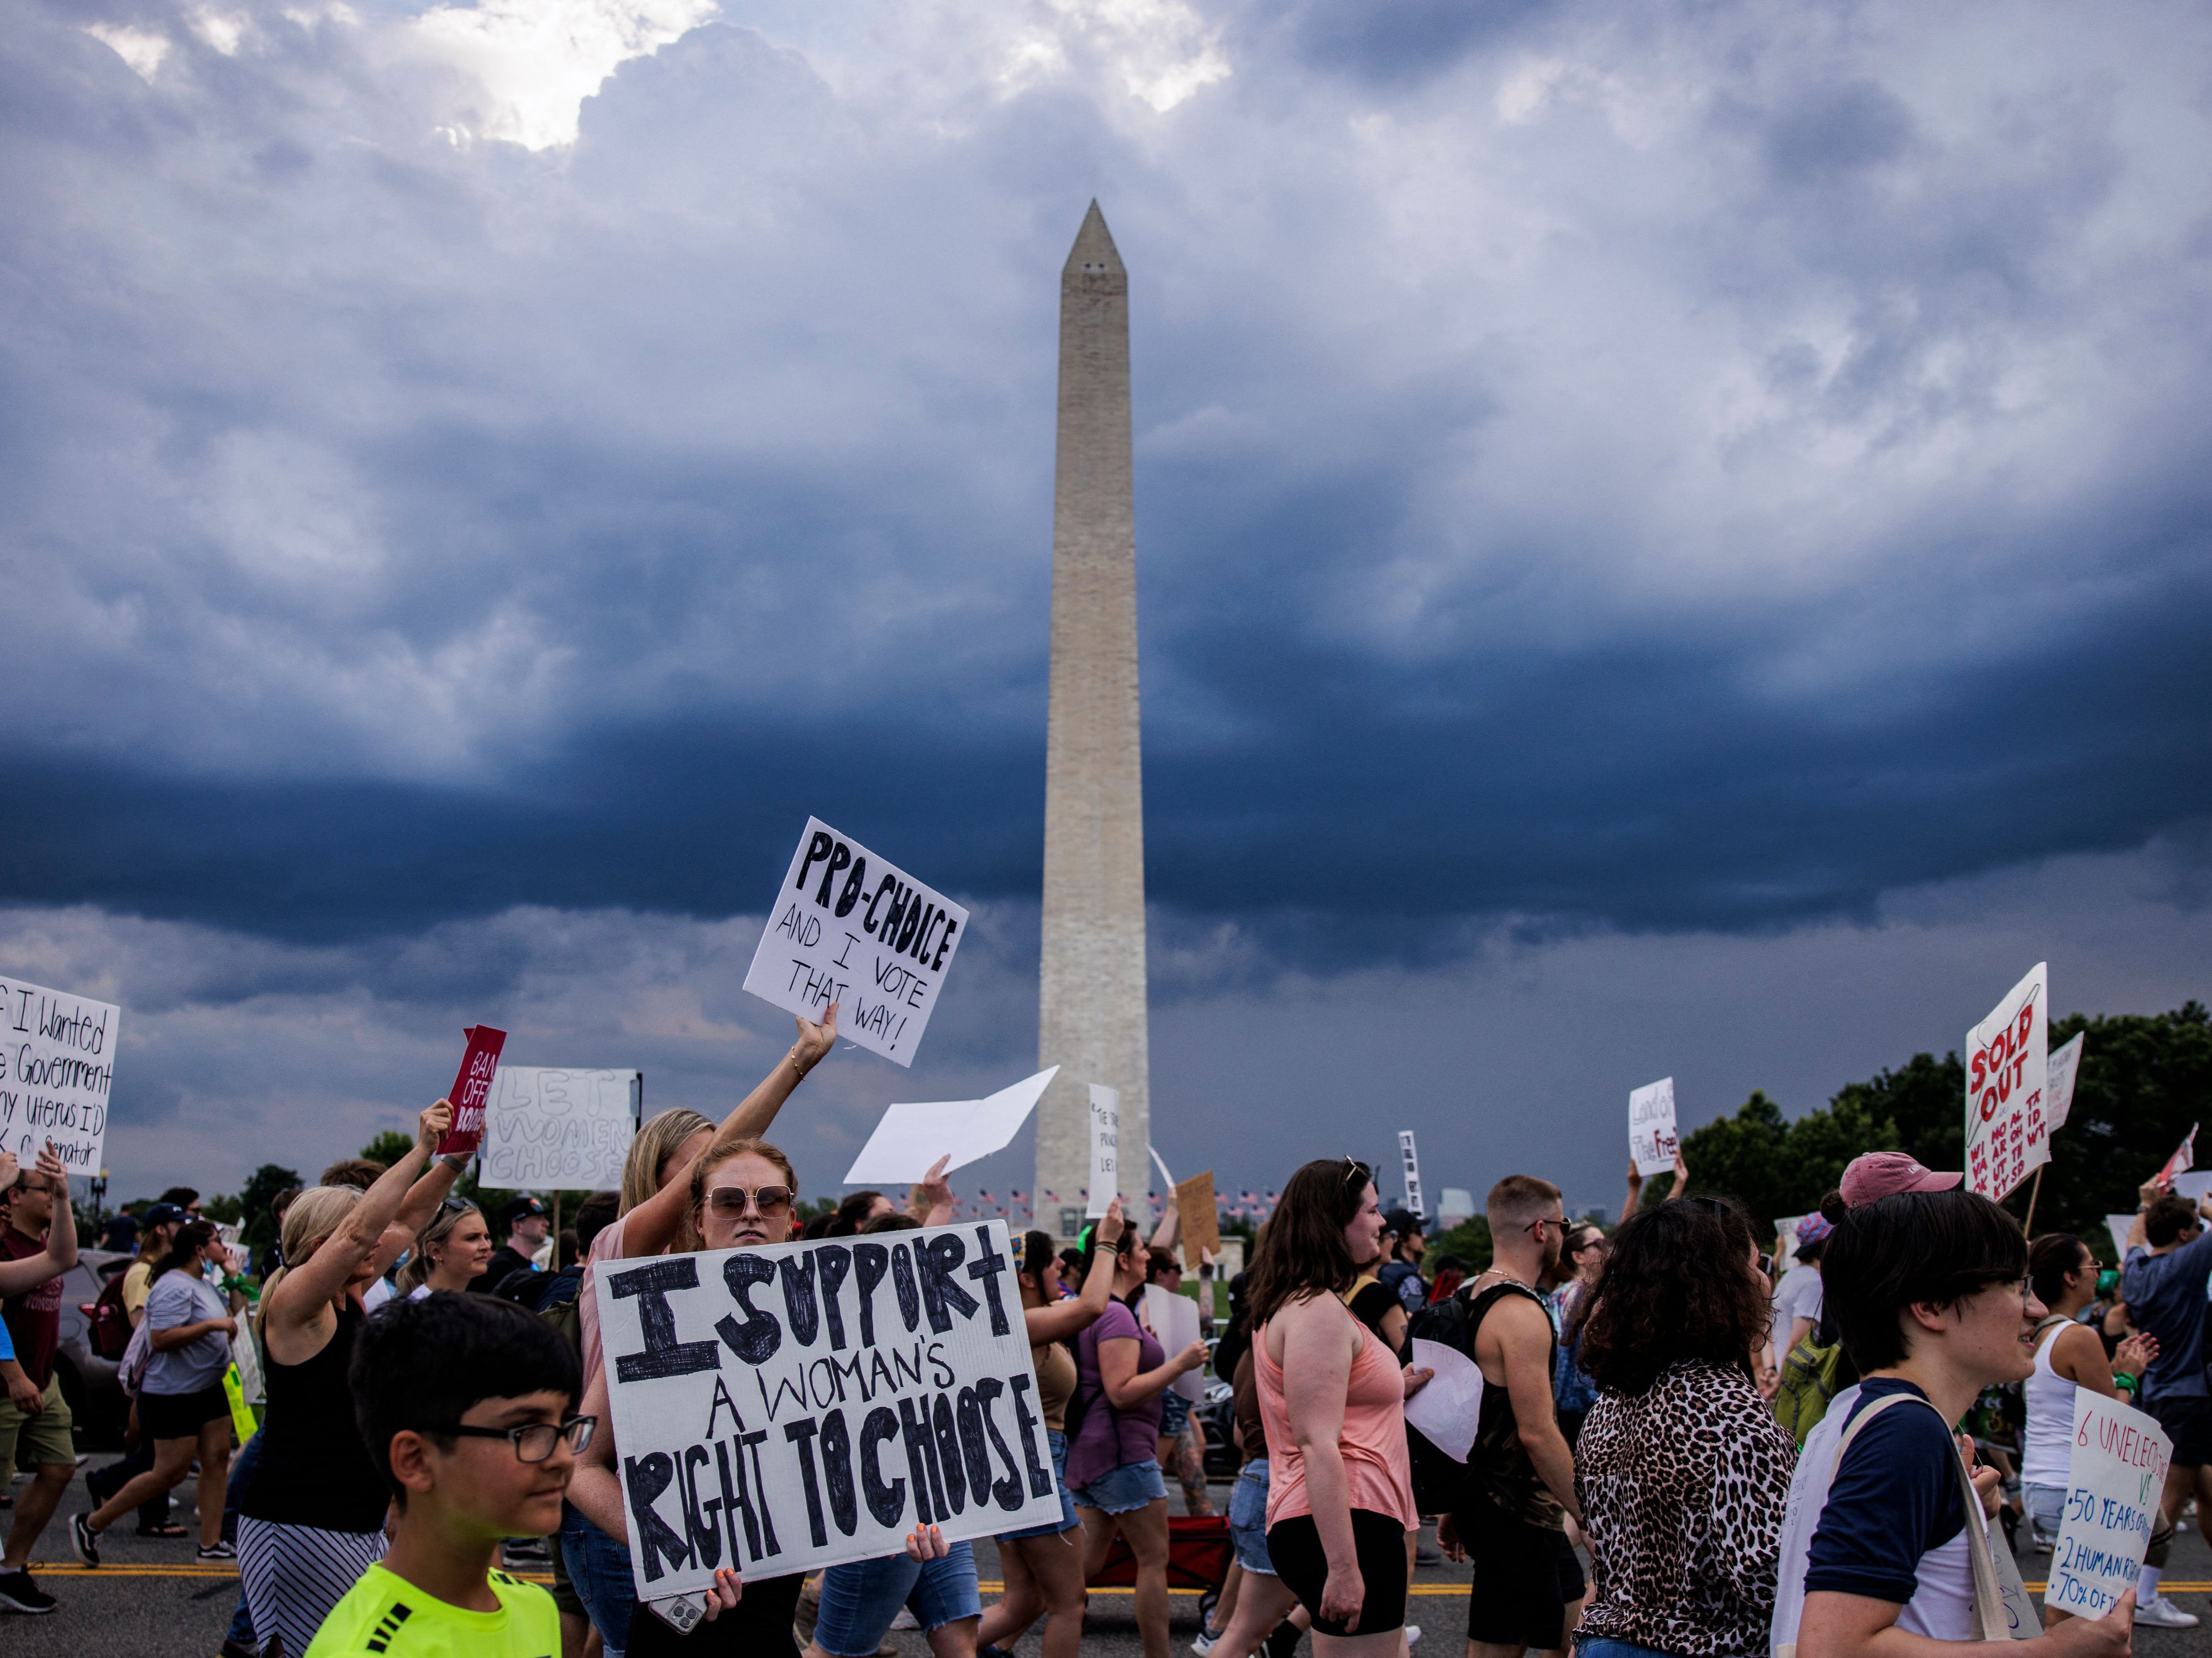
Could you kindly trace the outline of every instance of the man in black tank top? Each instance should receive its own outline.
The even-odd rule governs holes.
[[[1493,1246],[1493,1265],[1459,1292],[1468,1302],[1470,1341],[1486,1383],[1461,1506],[1444,1521],[1439,1540],[1455,1558],[1471,1553],[1474,1564],[1468,1617],[1468,1658],[1518,1658],[1528,1649],[1563,1653],[1585,1588],[1580,1565],[1564,1534],[1564,1515],[1577,1514],[1572,1455],[1555,1420],[1553,1387],[1557,1336],[1536,1287],[1557,1270],[1566,1222],[1559,1187],[1531,1176],[1514,1175],[1492,1187],[1486,1206]]]

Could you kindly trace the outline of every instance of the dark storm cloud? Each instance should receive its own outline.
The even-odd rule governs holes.
[[[2158,45],[2046,12],[2005,78],[1894,11],[1847,33],[1793,9],[1694,8],[1618,27],[1599,10],[1314,4],[1219,15],[1226,70],[1160,115],[1128,93],[1163,67],[1079,6],[1048,52],[990,34],[890,80],[764,31],[708,26],[622,68],[582,108],[580,143],[534,154],[461,131],[489,94],[413,47],[401,9],[352,23],[259,10],[229,50],[157,3],[105,15],[166,45],[143,75],[55,6],[0,41],[0,234],[15,282],[0,300],[0,559],[15,602],[1,679],[0,898],[126,910],[307,942],[374,939],[526,906],[746,914],[811,811],[974,898],[1033,896],[1041,836],[1055,275],[1085,197],[1100,192],[1133,272],[1150,891],[1196,921],[1236,918],[1308,966],[1452,953],[1486,917],[1539,927],[1759,931],[1873,910],[1883,892],[2059,855],[2133,847],[2212,813],[2202,310],[2203,185],[2111,93]],[[2132,107],[2201,127],[2202,109],[2146,68]],[[1973,10],[1952,27],[2014,38],[2008,13]]]

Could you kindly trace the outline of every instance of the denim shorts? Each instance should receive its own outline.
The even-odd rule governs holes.
[[[1248,1572],[1276,1576],[1267,1549],[1266,1513],[1269,1486],[1269,1464],[1264,1456],[1247,1461],[1230,1495],[1228,1519],[1238,1564]]]
[[[2068,1487],[2024,1483],[2022,1490],[2024,1505],[2038,1532],[2046,1539],[2056,1540],[2060,1531],[2068,1493]]]
[[[1060,1497],[1061,1512],[1058,1521],[1037,1525],[1012,1533],[1000,1534],[996,1540],[1002,1542],[1057,1535],[1079,1523],[1065,1479],[1067,1441],[1065,1435],[1059,1430],[1047,1430],[1056,1489]]]
[[[902,1606],[910,1608],[925,1632],[981,1614],[981,1606],[971,1544],[961,1541],[951,1544],[945,1558],[921,1563],[902,1553],[830,1566],[823,1574],[813,1641],[834,1658],[873,1658]]]
[[[607,1658],[620,1658],[629,1643],[635,1591],[630,1557],[625,1544],[605,1534],[579,1510],[565,1503],[558,1540],[569,1580],[592,1624],[599,1632]]]
[[[1190,1402],[1170,1386],[1161,1394],[1162,1412],[1160,1437],[1170,1440],[1179,1438],[1186,1430],[1192,1408]]]
[[[1119,1467],[1074,1492],[1076,1503],[1111,1515],[1131,1512],[1143,1508],[1154,1500],[1164,1501],[1167,1496],[1163,1471],[1156,1460]]]
[[[1668,1655],[1660,1650],[1623,1641],[1604,1638],[1578,1639],[1574,1642],[1575,1658],[1670,1658]]]

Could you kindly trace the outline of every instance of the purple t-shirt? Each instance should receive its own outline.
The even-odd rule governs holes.
[[[1110,1303],[1101,1317],[1082,1333],[1078,1340],[1079,1394],[1085,1403],[1079,1433],[1068,1450],[1065,1476],[1069,1489],[1078,1489],[1122,1466],[1146,1464],[1156,1461],[1163,1402],[1158,1394],[1133,1410],[1115,1410],[1105,1398],[1098,1361],[1098,1342],[1108,1339],[1133,1338],[1139,1342],[1138,1372],[1158,1369],[1164,1361],[1164,1349],[1139,1323],[1129,1308],[1118,1301]]]

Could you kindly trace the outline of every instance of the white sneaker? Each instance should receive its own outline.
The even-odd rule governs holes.
[[[893,1630],[918,1631],[921,1626],[910,1609],[902,1607],[890,1626]]]
[[[2197,1615],[2183,1611],[2161,1594],[2138,1605],[2135,1612],[2136,1624],[2166,1629],[2185,1629],[2197,1626],[2200,1620]]]
[[[1221,1637],[1202,1629],[1200,1632],[1190,1643],[1190,1650],[1200,1658],[1206,1658]]]
[[[1403,1626],[1406,1644],[1409,1649],[1419,1642],[1421,1637],[1421,1628],[1419,1625],[1408,1624]]]

